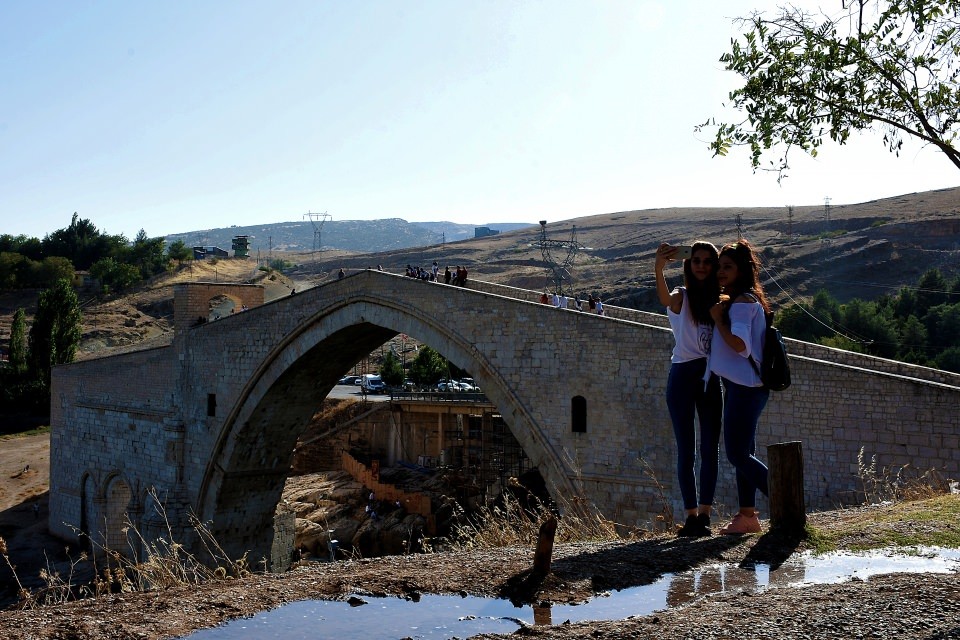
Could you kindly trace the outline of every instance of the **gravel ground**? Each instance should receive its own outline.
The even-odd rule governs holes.
[[[585,543],[557,545],[550,573],[541,581],[531,576],[532,548],[518,547],[311,564],[282,575],[260,575],[150,593],[128,593],[34,609],[0,611],[0,637],[11,640],[86,639],[167,639],[304,598],[341,599],[354,592],[415,598],[425,592],[500,597],[526,603],[576,603],[603,592],[651,583],[664,574],[723,562],[748,566],[764,562],[776,567],[803,546],[770,534],[690,540],[662,537],[615,543]],[[960,638],[960,576],[953,574],[896,574],[830,585],[729,590],[700,598],[662,612],[615,621],[568,624],[556,619],[553,626],[525,626],[512,635],[540,638],[882,638]],[[842,518],[835,513],[817,515],[818,520],[834,522]],[[908,530],[916,524],[905,518],[894,525]],[[856,535],[857,544],[864,542],[865,533]]]

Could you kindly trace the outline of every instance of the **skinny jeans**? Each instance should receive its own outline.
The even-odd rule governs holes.
[[[764,495],[768,495],[768,468],[755,456],[757,428],[760,416],[769,398],[769,389],[762,387],[751,387],[737,384],[723,377],[722,382],[724,391],[723,412],[723,428],[725,449],[729,460],[736,470],[736,476],[739,504],[740,508],[755,508],[756,494],[758,488]]]
[[[705,389],[703,378],[706,368],[706,358],[672,364],[667,383],[666,398],[677,445],[677,477],[685,510],[697,509],[698,504],[712,505],[717,484],[722,411],[723,403],[719,378],[711,373]],[[700,464],[699,501],[695,474],[696,433],[695,424],[695,413],[699,417],[700,431]]]

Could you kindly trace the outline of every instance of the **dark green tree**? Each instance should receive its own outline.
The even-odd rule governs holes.
[[[86,270],[95,262],[103,257],[112,256],[123,250],[126,244],[126,239],[122,236],[112,236],[101,233],[90,220],[80,219],[76,211],[72,217],[71,224],[67,227],[48,234],[41,243],[44,256],[59,256],[67,258],[78,270]]]
[[[386,385],[393,387],[400,387],[403,383],[405,373],[399,359],[390,351],[385,356],[381,365],[380,374],[381,378]]]
[[[957,373],[960,373],[960,347],[953,346],[947,349],[940,354],[936,361],[937,368]]]
[[[132,245],[125,253],[124,261],[136,267],[140,272],[142,278],[146,279],[165,271],[169,263],[169,258],[164,249],[164,241],[163,237],[149,238],[141,228]]]
[[[67,258],[59,256],[47,256],[39,263],[37,271],[37,285],[44,287],[52,287],[58,280],[65,279],[72,280],[75,272],[73,265]]]
[[[182,264],[184,261],[193,260],[193,250],[185,244],[182,240],[176,240],[167,247],[167,256],[170,261],[176,261],[178,265]]]
[[[108,257],[99,260],[90,267],[90,276],[98,279],[106,291],[112,291],[121,292],[136,284],[142,280],[141,273],[135,266],[119,262],[113,258]]]
[[[81,323],[82,317],[78,298],[69,281],[63,278],[52,287],[41,292],[34,321],[29,333],[29,361],[33,377],[41,382],[45,388],[49,390],[51,366],[73,362],[81,336]]]
[[[19,307],[15,312],[12,321],[9,348],[9,364],[14,374],[19,376],[24,374],[27,369],[28,359],[26,337],[26,329],[25,310]]]
[[[916,316],[910,315],[902,324],[899,334],[899,357],[903,360],[920,364],[926,360],[925,355],[927,348],[927,332],[925,327]]]
[[[928,333],[928,344],[933,352],[939,352],[954,346],[960,346],[960,303],[952,305],[946,304],[938,305],[930,309],[923,320]]]
[[[410,367],[410,378],[418,384],[425,385],[429,385],[434,384],[447,375],[447,361],[440,353],[428,346],[421,346]]]
[[[891,313],[880,313],[875,303],[855,299],[841,306],[842,314],[841,324],[844,332],[864,341],[867,353],[887,358],[894,358],[897,352],[898,340],[895,323]]]
[[[4,251],[0,253],[0,290],[20,288],[27,286],[25,283],[29,278],[31,272],[31,268],[35,263],[21,254],[14,252]]]
[[[23,235],[13,236],[8,234],[4,234],[0,236],[0,252],[5,252],[18,253],[32,260],[38,261],[43,258],[43,254],[41,242],[38,238]]]
[[[954,145],[960,130],[960,93],[957,89],[960,53],[957,22],[960,0],[860,0],[848,3],[835,2],[845,8],[831,18],[785,5],[771,17],[758,12],[740,21],[745,30],[742,39],[733,39],[730,50],[719,58],[727,70],[737,73],[745,83],[729,95],[731,105],[746,115],[741,122],[717,124],[712,118],[696,130],[717,126],[710,147],[716,155],[726,155],[732,147],[748,147],[753,168],[774,171],[782,178],[789,165],[789,152],[795,147],[814,156],[826,138],[843,145],[852,132],[879,129],[890,152],[898,153],[906,136],[941,150],[956,167],[960,169],[960,150]],[[778,154],[765,165],[762,160],[765,152],[776,149]]]
[[[931,269],[926,271],[917,284],[915,313],[918,317],[922,317],[933,307],[938,305],[947,303],[949,299],[949,285],[939,270],[935,269]]]

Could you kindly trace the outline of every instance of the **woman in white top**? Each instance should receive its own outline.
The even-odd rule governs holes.
[[[678,536],[695,537],[710,535],[710,516],[718,477],[719,445],[721,431],[722,397],[718,378],[707,371],[713,331],[713,320],[709,312],[720,296],[716,270],[718,252],[715,246],[704,241],[692,244],[690,257],[683,261],[684,285],[669,291],[663,272],[665,264],[678,258],[678,248],[662,243],[656,253],[655,272],[659,300],[667,309],[668,318],[675,338],[666,396],[677,444],[677,475],[687,521],[677,532]],[[695,412],[700,418],[700,467],[699,500],[695,472],[696,443]]]
[[[716,326],[710,365],[710,370],[720,376],[723,388],[723,423],[724,443],[728,458],[735,467],[739,502],[739,511],[730,523],[720,530],[725,534],[755,533],[761,530],[755,506],[757,489],[768,496],[768,469],[755,455],[755,439],[759,419],[770,395],[750,360],[760,367],[766,327],[765,314],[770,309],[759,280],[759,261],[755,251],[748,242],[743,240],[723,247],[720,252],[717,275],[722,293],[720,300],[710,311]]]

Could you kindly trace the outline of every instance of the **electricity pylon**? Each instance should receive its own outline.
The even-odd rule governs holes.
[[[576,225],[572,227],[571,235],[569,240],[552,240],[547,237],[546,226],[546,220],[540,220],[541,229],[539,244],[544,263],[549,272],[548,276],[552,282],[554,291],[559,295],[563,296],[563,280],[570,280],[570,270],[581,247],[577,239]],[[566,250],[566,257],[560,262],[552,256],[554,250]]]

